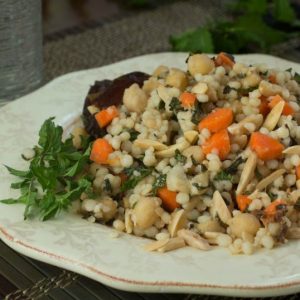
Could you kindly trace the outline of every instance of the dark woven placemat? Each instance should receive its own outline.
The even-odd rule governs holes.
[[[45,74],[45,82],[63,74],[73,71],[101,66],[127,58],[143,54],[170,50],[168,39],[171,34],[176,34],[209,21],[222,15],[222,8],[225,1],[219,0],[197,0],[180,2],[134,16],[108,22],[100,25],[94,24],[89,28],[78,28],[71,30],[67,36],[57,35],[47,39],[44,46]],[[113,289],[79,275],[30,259],[15,252],[0,241],[0,298],[11,299],[48,299],[65,300],[78,299],[121,300],[196,300],[200,299],[211,300],[227,299],[225,297],[167,294],[130,293]],[[284,297],[276,297],[276,300],[296,300],[299,295],[293,295]],[[231,299],[241,299],[239,298],[227,298]]]

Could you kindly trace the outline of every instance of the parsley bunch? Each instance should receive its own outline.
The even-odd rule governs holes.
[[[62,139],[63,130],[61,126],[56,126],[53,121],[53,118],[49,118],[43,124],[39,132],[39,138],[38,145],[34,147],[35,155],[31,161],[28,170],[23,171],[17,170],[7,166],[6,167],[10,174],[19,177],[20,181],[11,184],[11,188],[20,190],[21,194],[17,199],[5,199],[0,202],[8,204],[20,203],[25,204],[24,219],[32,218],[37,216],[44,221],[52,218],[62,210],[67,210],[73,200],[78,199],[83,191],[91,190],[91,183],[88,177],[82,175],[85,167],[89,160],[90,150],[89,140],[82,140],[83,150],[79,151],[73,146],[72,137],[63,142]]]

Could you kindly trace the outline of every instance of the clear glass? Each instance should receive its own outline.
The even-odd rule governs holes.
[[[33,90],[41,84],[42,78],[43,61],[42,54],[42,36],[41,13],[41,0],[0,0],[0,106],[5,101],[12,100]]]

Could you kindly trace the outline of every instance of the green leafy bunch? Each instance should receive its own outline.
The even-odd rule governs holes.
[[[25,204],[24,219],[31,218],[37,216],[43,221],[53,217],[62,210],[67,210],[71,204],[72,201],[78,199],[83,191],[88,191],[91,187],[91,183],[88,177],[84,173],[84,168],[89,160],[90,150],[89,139],[82,139],[83,150],[77,150],[73,145],[71,137],[63,142],[62,139],[63,130],[61,126],[56,126],[53,121],[53,118],[49,118],[43,124],[39,132],[39,138],[38,145],[34,147],[35,154],[30,163],[28,170],[22,171],[6,166],[7,170],[13,175],[20,179],[18,182],[10,184],[12,189],[20,189],[21,195],[16,199],[5,199],[0,202],[8,204],[20,203]]]
[[[232,20],[226,21],[219,21],[213,22],[205,26],[188,31],[178,36],[173,36],[169,39],[174,51],[180,51],[201,52],[211,53],[223,51],[230,53],[239,53],[260,51],[261,52],[269,52],[271,47],[288,39],[299,35],[300,22],[297,18],[295,12],[292,7],[289,0],[275,0],[271,1],[263,0],[237,0],[228,8],[233,15]],[[274,21],[287,24],[293,29],[289,32],[287,32],[271,27],[266,20],[270,14]]]

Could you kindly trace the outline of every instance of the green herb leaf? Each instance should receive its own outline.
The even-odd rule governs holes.
[[[223,180],[227,180],[231,181],[232,179],[232,175],[223,170],[217,174],[214,178],[214,180],[219,181]]]
[[[160,111],[165,110],[165,102],[162,100],[161,99],[158,105],[158,108]]]
[[[137,139],[137,137],[140,133],[137,131],[133,129],[131,129],[128,131],[130,135],[130,141],[133,141]]]
[[[300,83],[300,74],[296,72],[295,73],[293,78],[299,85]]]
[[[238,166],[246,161],[246,159],[241,158],[243,157],[238,157],[229,167],[225,169],[225,173],[226,172],[230,174],[233,175],[237,172],[238,168]]]
[[[293,9],[289,0],[274,0],[274,7],[273,14],[274,18],[278,20],[278,21],[285,22],[291,24],[296,20],[296,15],[294,9]]]
[[[104,181],[104,190],[110,193],[112,193],[112,186],[109,179],[106,178]]]
[[[185,164],[185,163],[187,159],[187,157],[182,154],[181,153],[177,148],[175,151],[175,153],[174,157],[176,161],[180,163]]]
[[[186,32],[178,36],[172,36],[170,37],[170,41],[172,46],[175,51],[184,51],[199,52],[213,53],[214,51],[214,46],[212,36],[210,30],[207,28],[203,27],[195,30],[189,31]]]
[[[137,184],[143,179],[151,174],[153,170],[149,168],[142,166],[143,167],[135,168],[133,167],[124,169],[124,173],[128,176],[127,180],[122,184],[121,188],[121,192],[125,192],[129,190],[134,189]],[[140,172],[139,173],[139,175],[134,175],[134,171]]]
[[[11,187],[15,189],[20,189],[21,193],[20,197],[16,199],[6,199],[2,202],[8,204],[21,203],[25,204],[24,219],[39,216],[43,221],[53,217],[62,210],[67,210],[73,200],[78,199],[83,191],[91,189],[91,180],[86,178],[81,178],[83,170],[89,158],[90,148],[88,142],[85,142],[86,147],[80,151],[75,148],[72,143],[72,139],[67,139],[64,143],[62,140],[62,127],[54,125],[53,118],[49,118],[42,126],[39,132],[39,137],[38,146],[35,146],[35,157],[31,160],[28,171],[21,171],[8,167],[7,168],[10,173],[23,179],[23,181],[12,183]],[[36,192],[41,189],[43,192]],[[78,180],[73,180],[75,176]]]
[[[174,114],[176,114],[180,111],[184,111],[184,108],[183,108],[179,99],[175,97],[173,97],[170,102],[169,107],[171,111],[173,111]]]
[[[166,185],[166,181],[167,175],[165,174],[159,174],[158,178],[157,176],[153,185],[153,190],[152,188],[153,195],[156,195],[157,194],[157,190],[160,188],[165,186]]]
[[[201,104],[197,101],[196,101],[192,115],[191,121],[195,124],[197,124],[198,125],[201,118],[203,114],[201,107]]]

